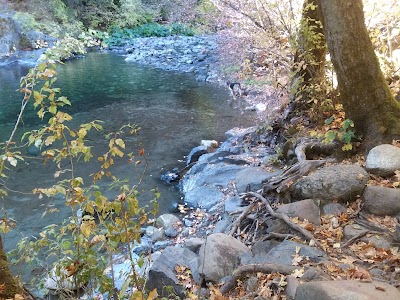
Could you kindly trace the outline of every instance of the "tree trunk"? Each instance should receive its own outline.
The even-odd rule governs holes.
[[[365,25],[362,0],[318,0],[321,9],[324,31],[332,61],[338,78],[338,86],[341,100],[347,117],[354,121],[356,131],[362,135],[367,149],[383,142],[391,142],[393,138],[400,138],[400,104],[394,99],[382,73]]]
[[[302,113],[305,111],[309,111],[312,106],[317,107],[316,112],[317,114],[321,107],[321,100],[325,98],[326,93],[325,70],[327,49],[321,21],[321,13],[316,0],[305,0],[303,7],[302,17],[300,25],[299,35],[297,39],[297,48],[294,59],[293,76],[291,82],[292,104],[291,111],[295,114]],[[291,114],[287,117],[292,118]]]
[[[15,294],[18,294],[23,295],[24,293],[21,287],[19,286],[17,281],[10,271],[9,266],[5,252],[3,247],[1,235],[0,237],[0,286],[4,285],[4,289],[3,291],[0,287],[0,298],[8,299],[10,298],[14,299]]]

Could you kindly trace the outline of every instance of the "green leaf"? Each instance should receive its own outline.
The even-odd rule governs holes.
[[[57,113],[57,107],[55,105],[51,105],[48,110],[50,113],[55,114]]]
[[[334,118],[334,116],[331,116],[331,117],[325,120],[325,125],[329,125],[333,122]]]

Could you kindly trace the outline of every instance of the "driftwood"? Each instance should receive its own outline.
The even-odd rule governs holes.
[[[261,195],[257,193],[251,192],[247,192],[249,193],[244,194],[244,196],[252,196],[256,198],[262,202],[265,206],[269,214],[274,217],[282,220],[291,228],[296,231],[302,234],[306,239],[310,241],[313,240],[318,247],[323,250],[323,248],[321,244],[317,241],[309,231],[305,229],[291,221],[289,217],[286,214],[275,212],[272,208],[268,200]]]
[[[236,269],[233,273],[230,279],[221,287],[220,291],[222,294],[226,294],[236,286],[237,280],[246,275],[246,274],[259,272],[268,273],[278,273],[278,272],[282,274],[287,275],[291,274],[294,270],[298,269],[299,267],[283,265],[266,263],[264,264],[255,264],[243,265]]]

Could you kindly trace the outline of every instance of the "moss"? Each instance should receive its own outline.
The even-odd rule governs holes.
[[[23,293],[21,288],[20,288],[16,279],[12,274],[9,268],[9,266],[8,262],[6,258],[6,255],[3,249],[2,242],[0,236],[0,285],[4,284],[5,288],[4,292],[0,295],[1,297],[6,299],[9,298],[14,298],[15,293],[16,294],[21,294]]]

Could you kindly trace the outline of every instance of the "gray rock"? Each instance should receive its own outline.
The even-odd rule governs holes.
[[[178,266],[185,266],[191,269],[193,277],[196,282],[199,282],[198,266],[198,256],[187,248],[185,248],[170,246],[165,249],[157,260],[155,260],[150,269],[147,282],[146,283],[146,290],[150,291],[156,288],[159,295],[168,296],[168,291],[165,290],[165,287],[170,286],[179,297],[184,297],[184,287],[178,284],[178,280],[176,276],[175,267]]]
[[[244,166],[240,166],[223,163],[219,163],[217,164],[202,164],[193,168],[186,174],[181,182],[183,192],[186,193],[192,189],[196,187],[206,186],[211,187],[226,187],[231,181],[235,179],[237,173],[245,168]]]
[[[280,174],[281,174],[281,170],[277,169],[274,169],[274,172],[270,172],[261,167],[249,167],[242,170],[236,174],[236,182],[237,190],[240,194],[249,190],[252,191],[256,191],[262,188],[262,184],[271,178]]]
[[[184,201],[189,207],[199,208],[203,208],[208,210],[218,203],[222,201],[224,194],[216,188],[205,186],[200,186],[189,191],[185,194]]]
[[[148,226],[146,229],[146,235],[151,238],[153,242],[161,241],[165,239],[165,232],[164,228],[156,228],[152,226]]]
[[[389,176],[393,175],[396,170],[400,170],[400,148],[394,146],[389,144],[384,144],[375,147],[371,149],[367,156],[366,163],[366,169],[370,172],[377,175],[382,176]]]
[[[297,288],[300,284],[300,283],[299,279],[294,276],[290,275],[288,275],[286,281],[287,283],[285,291],[286,295],[288,299],[294,299],[295,297],[296,292]]]
[[[395,287],[383,282],[362,282],[354,280],[339,280],[335,281],[321,281],[305,283],[299,285],[296,291],[295,300],[376,300],[380,299],[391,300],[396,300],[400,299],[400,292]]]
[[[223,218],[217,222],[213,231],[213,233],[224,233],[231,224],[232,223],[230,219],[228,214],[226,212],[223,216]]]
[[[222,278],[230,274],[236,266],[238,262],[238,258],[244,253],[250,253],[250,251],[244,244],[230,236],[222,233],[216,233],[208,236],[205,243],[201,247],[199,251],[200,258],[199,267],[199,273],[204,276],[205,280],[210,281],[217,282]]]
[[[258,126],[254,126],[252,127],[244,128],[236,127],[231,129],[225,133],[225,137],[229,139],[230,138],[234,137],[243,139],[243,138],[249,134],[252,134],[256,132],[258,128]]]
[[[159,241],[154,243],[152,247],[152,249],[154,252],[163,250],[164,249],[169,246],[175,245],[173,240],[162,240],[164,241]]]
[[[308,257],[310,261],[315,262],[321,262],[327,258],[324,252],[314,247],[312,247],[299,243],[291,241],[286,240],[281,243],[270,250],[265,257],[266,261],[267,262],[285,265],[292,265],[293,256],[296,254],[296,247],[300,247],[299,255],[303,256],[304,258]]]
[[[391,243],[383,237],[379,235],[376,235],[368,236],[368,233],[366,237],[365,235],[362,239],[361,237],[361,241],[366,243],[368,244],[370,243],[376,248],[390,249],[391,247]]]
[[[165,231],[165,236],[173,238],[177,236],[178,234],[178,230],[176,229],[172,226],[168,227]]]
[[[332,202],[334,203],[329,203],[323,206],[322,210],[324,214],[330,214],[328,215],[338,216],[342,213],[346,213],[347,211],[347,209],[342,205],[338,203],[336,203]]]
[[[364,205],[364,209],[369,212],[380,216],[391,215],[395,215],[400,213],[400,189],[396,189],[377,186],[367,186],[363,193]]]
[[[265,220],[265,223],[267,227],[267,233],[273,232],[276,233],[287,234],[291,232],[290,228],[288,226],[283,220],[270,217]]]
[[[311,174],[298,180],[291,188],[291,194],[294,199],[320,199],[329,200],[352,201],[356,199],[357,195],[360,195],[365,187],[369,179],[369,175],[362,167],[354,165],[336,165],[323,168],[314,172]]]
[[[158,227],[162,227],[165,229],[172,226],[177,223],[180,222],[180,219],[174,215],[172,214],[163,214],[158,217],[156,221],[156,226]]]
[[[184,243],[184,247],[188,248],[190,250],[195,253],[197,253],[202,245],[205,243],[205,240],[200,238],[190,238]]]
[[[319,226],[321,224],[320,215],[320,210],[319,208],[312,199],[307,199],[300,201],[291,203],[279,206],[276,211],[287,215],[290,217],[297,217],[301,220],[307,219],[310,222],[314,224]]]
[[[345,239],[350,239],[354,237],[367,231],[368,231],[368,229],[357,224],[349,224],[344,227],[343,234]]]
[[[190,152],[187,157],[186,164],[188,165],[191,163],[196,162],[200,159],[198,158],[203,155],[208,153],[208,148],[205,146],[198,146],[194,148],[193,148]]]
[[[238,211],[243,211],[246,207],[241,206],[242,202],[241,198],[237,195],[235,195],[224,202],[224,208],[225,212],[230,213]]]

